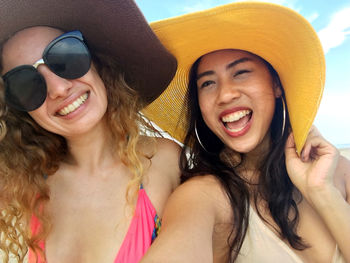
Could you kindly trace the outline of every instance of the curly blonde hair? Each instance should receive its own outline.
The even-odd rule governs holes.
[[[62,136],[46,131],[33,120],[27,112],[20,112],[7,107],[4,100],[4,86],[0,79],[0,209],[0,252],[2,251],[4,262],[8,261],[11,254],[16,256],[19,263],[23,261],[29,247],[32,251],[43,256],[43,252],[39,246],[39,241],[45,239],[50,229],[50,217],[43,212],[42,206],[50,199],[50,194],[45,177],[53,174],[58,170],[60,163],[68,154],[67,142]],[[106,115],[112,139],[115,143],[116,154],[131,171],[133,176],[128,185],[126,197],[129,204],[133,201],[141,182],[144,168],[141,162],[141,155],[151,160],[151,156],[147,155],[139,150],[138,144],[145,140],[155,141],[149,137],[141,136],[139,126],[143,125],[151,129],[153,128],[140,116],[139,111],[142,107],[142,103],[137,94],[126,82],[120,66],[110,56],[90,50],[93,58],[93,63],[105,85],[107,91],[108,105]],[[38,234],[32,235],[30,228],[30,222],[33,215],[42,223]],[[2,70],[2,60],[0,66],[0,73]]]

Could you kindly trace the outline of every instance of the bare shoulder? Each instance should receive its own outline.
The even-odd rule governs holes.
[[[196,176],[188,180],[181,185],[177,190],[184,189],[180,191],[189,191],[191,188],[191,192],[196,192],[201,193],[209,198],[211,198],[218,195],[221,196],[222,188],[219,181],[215,176],[211,175],[203,175],[199,176]]]
[[[139,150],[148,158],[154,160],[169,159],[171,162],[174,158],[170,159],[168,158],[171,157],[175,157],[177,160],[181,150],[181,149],[180,145],[169,139],[165,138],[155,137],[141,136],[141,138],[138,144]]]
[[[215,223],[217,208],[217,204],[220,203],[220,186],[213,176],[208,175],[206,176],[196,176],[177,187],[170,197],[167,203],[165,216],[164,219],[164,224],[170,223],[174,220],[182,218],[186,219],[189,222],[195,223],[200,217],[203,225],[213,226]]]
[[[179,177],[180,173],[179,168],[179,159],[181,148],[178,144],[173,141],[169,139],[163,138],[150,138],[144,136],[139,145],[142,153],[145,155],[148,161],[146,162],[145,166],[149,171],[148,176],[161,176],[160,180],[166,180],[170,179],[172,181],[174,188],[179,184]]]
[[[152,138],[144,141],[146,142],[142,144],[143,150],[147,155],[147,159],[145,162],[144,176],[142,182],[147,193],[159,216],[162,217],[163,210],[166,202],[169,196],[180,183],[180,171],[179,164],[180,146],[174,142],[170,140],[162,138]]]
[[[229,221],[231,218],[231,210],[229,200],[224,190],[222,185],[216,177],[212,175],[206,175],[202,176],[196,176],[182,184],[176,189],[171,198],[175,199],[180,200],[185,204],[192,204],[192,205],[202,209],[202,211],[206,213],[210,212],[211,215],[215,215],[215,223],[226,221]]]
[[[156,169],[156,170],[161,172],[160,176],[166,175],[168,180],[170,179],[174,190],[179,183],[180,173],[179,164],[179,160],[181,148],[178,144],[171,140],[164,138],[156,138],[156,148],[155,153],[151,159],[152,165],[152,170]]]
[[[337,173],[340,173],[344,175],[345,176],[349,176],[350,174],[350,160],[345,157],[342,155],[339,156],[339,157],[337,169]]]
[[[156,142],[156,149],[155,156],[152,158],[156,157],[158,159],[169,159],[169,157],[176,157],[170,160],[171,161],[175,160],[177,162],[181,149],[180,145],[173,141],[169,139],[165,138],[155,138]]]

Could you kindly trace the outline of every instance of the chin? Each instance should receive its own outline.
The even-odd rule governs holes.
[[[235,142],[225,143],[225,145],[234,151],[244,154],[250,153],[250,152],[254,151],[257,147],[257,143],[255,142],[248,142],[247,140],[243,140],[240,142]]]

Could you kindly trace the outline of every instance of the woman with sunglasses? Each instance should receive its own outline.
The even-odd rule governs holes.
[[[157,235],[164,204],[168,196],[178,184],[179,173],[178,162],[179,147],[173,142],[161,138],[157,139],[141,135],[140,130],[150,128],[139,111],[157,97],[171,80],[176,68],[176,61],[159,42],[133,1],[73,1],[11,1],[0,1],[0,35],[1,51],[0,70],[3,81],[0,85],[0,240],[1,262],[8,262],[10,254],[14,255],[22,263],[29,247],[29,262],[138,262]]]
[[[325,140],[312,124],[323,92],[325,76],[325,64],[323,51],[316,33],[308,22],[293,10],[277,5],[259,2],[234,3],[208,10],[156,22],[151,25],[164,45],[175,55],[178,61],[178,71],[173,81],[165,91],[147,110],[146,114],[160,126],[186,145],[182,153],[181,162],[184,183],[176,189],[169,199],[164,214],[161,233],[141,262],[257,262],[261,263],[274,262],[294,263],[309,262],[350,262],[350,162],[339,155],[338,150]],[[184,103],[188,118],[181,116],[181,99]],[[160,109],[172,116],[158,116],[153,113]],[[177,93],[177,101],[168,101],[169,95]],[[182,137],[183,129],[187,131],[185,138]]]

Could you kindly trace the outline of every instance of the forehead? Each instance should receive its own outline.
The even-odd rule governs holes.
[[[253,61],[259,63],[263,63],[263,60],[259,57],[249,52],[242,50],[228,49],[224,49],[226,50],[219,50],[212,52],[209,53],[202,56],[198,65],[198,71],[205,70],[207,69],[218,65],[225,66],[229,63],[242,58],[247,58],[251,61]]]
[[[63,32],[59,30],[54,28],[39,26],[41,27],[34,27],[25,29],[20,31],[16,33],[8,40],[7,40],[3,46],[2,54],[3,72],[2,73],[6,72],[15,67],[20,65],[27,64],[32,64],[42,57],[42,54],[45,48],[51,41]]]

